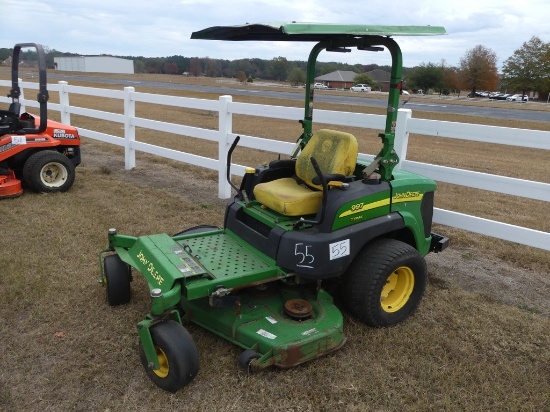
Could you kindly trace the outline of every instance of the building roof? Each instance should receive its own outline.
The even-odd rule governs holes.
[[[387,82],[391,81],[390,80],[391,74],[388,72],[380,69],[376,69],[366,73],[371,79],[378,83]]]
[[[337,71],[326,74],[315,78],[316,81],[337,82],[352,82],[357,73],[352,71],[345,71],[337,70]]]

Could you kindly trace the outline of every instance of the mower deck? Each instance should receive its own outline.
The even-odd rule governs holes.
[[[273,365],[284,368],[291,367],[316,358],[338,349],[345,343],[346,339],[343,333],[343,321],[341,312],[333,303],[332,297],[325,291],[281,281],[250,288],[236,295],[227,296],[214,301],[212,306],[207,298],[190,301],[182,301],[181,305],[185,312],[184,319],[193,322],[235,344],[245,349],[250,349],[258,354],[248,366],[253,370],[262,369]]]
[[[152,315],[159,316],[174,305],[179,306],[185,313],[183,320],[191,321],[245,349],[253,351],[255,355],[250,361],[250,369],[261,369],[269,366],[290,367],[316,358],[339,348],[345,343],[342,315],[327,292],[318,288],[318,283],[296,284],[292,273],[286,273],[271,259],[228,230],[209,228],[202,232],[192,232],[171,237],[166,234],[132,237],[110,233],[110,239],[114,249],[122,260],[136,268],[147,278],[153,296]]]
[[[19,196],[23,193],[22,185],[20,180],[16,178],[14,172],[10,171],[9,175],[0,175],[0,199],[11,198]]]

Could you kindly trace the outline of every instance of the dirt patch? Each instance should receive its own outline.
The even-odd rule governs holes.
[[[452,244],[451,239],[451,246],[442,253],[428,255],[427,258],[431,281],[439,284],[443,287],[455,287],[484,296],[487,300],[505,304],[550,317],[550,274],[542,271],[524,269],[503,260],[490,256],[482,250],[462,248]],[[183,200],[189,200],[198,205],[208,205],[210,209],[219,214],[221,220],[226,202],[217,197],[218,190],[215,172],[210,172],[210,179],[204,169],[187,166],[183,167],[179,164],[157,162],[147,157],[138,159],[136,169],[129,171],[124,170],[123,155],[104,150],[92,143],[87,143],[83,163],[87,167],[96,169],[119,179],[132,182],[137,185],[143,185],[166,189]]]

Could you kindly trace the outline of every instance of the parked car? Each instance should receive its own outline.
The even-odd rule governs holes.
[[[481,92],[477,91],[473,94],[471,92],[466,96],[469,97],[486,97],[489,95],[487,94],[484,95],[485,92]]]
[[[506,98],[507,101],[528,101],[529,99],[527,95],[515,94]]]
[[[329,87],[322,83],[315,83],[313,87],[315,88],[313,89],[326,89]]]
[[[507,98],[511,96],[511,94],[500,94],[495,97],[494,98],[494,99],[499,100],[506,100]]]
[[[367,84],[358,84],[353,86],[350,89],[350,91],[355,92],[370,92],[372,87]]]

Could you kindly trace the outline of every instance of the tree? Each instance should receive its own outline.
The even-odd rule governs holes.
[[[354,84],[367,84],[373,88],[374,88],[378,85],[377,84],[368,74],[364,73],[359,73],[354,76],[353,80]]]
[[[163,66],[163,73],[173,75],[178,74],[178,65],[174,62],[165,62]]]
[[[145,60],[145,69],[147,73],[159,73],[163,72],[161,71],[164,61],[164,59],[158,58],[149,58]]]
[[[305,84],[306,80],[306,75],[305,71],[297,67],[294,67],[290,72],[287,79],[291,84],[292,86],[296,86],[300,85]]]
[[[189,69],[189,73],[193,76],[198,77],[202,75],[202,70],[199,58],[196,57],[191,59]]]
[[[237,71],[235,76],[237,80],[238,81],[242,83],[246,83],[247,81],[247,77],[244,71]]]
[[[287,79],[288,72],[289,68],[289,63],[286,58],[282,57],[278,57],[271,60],[270,68],[271,78],[276,80],[283,81]]]
[[[460,59],[459,70],[461,81],[463,87],[471,90],[472,97],[478,89],[494,90],[497,86],[498,82],[498,75],[496,63],[497,61],[497,56],[492,50],[482,45],[478,45],[467,51],[464,56]]]
[[[545,83],[550,75],[550,67],[546,58],[550,53],[550,43],[545,43],[538,36],[533,36],[528,42],[524,42],[521,48],[515,50],[514,54],[504,62],[502,71],[503,75],[503,81],[507,87],[516,90],[521,90],[523,94],[529,91],[544,91],[545,87]]]
[[[411,87],[416,90],[421,90],[425,93],[427,93],[428,89],[436,89],[440,90],[443,86],[444,72],[444,66],[435,64],[430,62],[431,63],[422,63],[411,71],[407,78],[407,83],[408,87]]]
[[[217,60],[206,58],[205,72],[206,76],[211,77],[218,77],[222,75],[222,71],[220,65]]]
[[[446,94],[445,91],[446,89],[449,92],[458,93],[459,96],[461,88],[460,85],[458,69],[456,67],[448,66],[443,65],[443,93]]]
[[[134,60],[134,72],[137,73],[146,73],[146,68],[145,63],[141,60],[136,60],[138,59]]]

